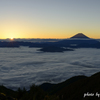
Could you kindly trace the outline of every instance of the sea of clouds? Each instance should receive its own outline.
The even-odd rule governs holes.
[[[73,76],[82,75],[90,76],[91,75],[95,73],[100,71],[100,49],[87,48],[81,49],[75,49],[75,51],[66,51],[63,53],[47,53],[39,51],[38,50],[37,52],[38,48],[31,48],[25,47],[22,47],[18,48],[0,48],[0,85],[3,85],[11,89],[17,90],[16,89],[19,87],[25,87],[27,90],[33,84],[39,85],[46,82],[53,83],[58,83],[64,81]]]

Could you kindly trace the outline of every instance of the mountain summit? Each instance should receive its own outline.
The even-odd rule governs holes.
[[[90,38],[88,37],[82,33],[79,33],[77,34],[70,38]]]

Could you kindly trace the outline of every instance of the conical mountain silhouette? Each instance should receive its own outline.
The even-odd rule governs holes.
[[[88,37],[82,33],[79,33],[77,34],[70,38],[90,38]]]
[[[94,39],[92,39],[88,37],[81,33],[79,33],[69,39],[65,39],[57,42],[56,45],[57,47],[57,45],[61,47],[63,46],[64,47],[69,47],[74,48],[72,47],[76,48],[74,47],[79,48],[95,48],[93,47],[98,48],[100,48],[100,42]]]

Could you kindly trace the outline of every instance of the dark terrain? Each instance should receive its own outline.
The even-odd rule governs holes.
[[[27,46],[31,48],[35,47],[37,48],[41,48],[40,51],[47,52],[60,52],[67,51],[71,51],[75,48],[100,48],[100,42],[94,39],[92,39],[88,37],[81,33],[79,33],[69,39],[60,40],[55,42],[34,42],[36,43],[32,42],[17,41],[8,41],[10,42],[5,41],[1,42],[3,41],[0,41],[0,47],[14,47]]]
[[[27,92],[25,88],[21,89],[20,88],[16,91],[11,90],[6,88],[7,87],[1,86],[0,87],[0,100],[100,100],[100,72],[97,73],[89,77],[83,76],[76,76],[69,79],[61,83],[57,84],[55,84],[45,83],[39,86],[35,86],[35,85],[30,86],[30,90],[28,91]]]

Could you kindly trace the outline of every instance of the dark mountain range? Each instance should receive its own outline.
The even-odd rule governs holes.
[[[45,83],[44,83],[41,85],[40,86],[43,90],[49,92],[50,94],[54,94],[58,93],[58,91],[62,90],[64,88],[70,84],[71,84],[81,79],[88,78],[85,76],[81,75],[79,76],[75,76],[63,82],[57,84]]]
[[[97,73],[93,75],[90,77],[85,78],[72,83],[72,84],[69,85],[65,87],[56,94],[59,95],[62,99],[59,100],[100,100],[100,72],[98,73]]]
[[[65,47],[78,48],[100,48],[100,42],[94,39],[92,39],[88,37],[81,33],[79,33],[69,39],[62,40],[58,42],[56,42],[56,46],[57,45]]]
[[[30,42],[16,41],[6,42],[2,42],[1,40],[0,45],[0,47],[16,47],[25,46],[29,46],[30,48],[35,47],[36,47],[43,48],[39,50],[46,52],[54,52],[52,51],[57,52],[62,51],[60,52],[66,51],[70,51],[66,48],[100,48],[100,42],[94,39],[92,39],[88,37],[81,33],[80,33],[78,34],[77,34],[69,39],[66,39],[55,42],[34,42],[36,43]],[[63,48],[64,46],[66,49],[66,50]]]
[[[33,86],[31,86],[29,91],[26,91],[24,87],[24,89],[20,89],[20,87],[17,91],[13,91],[3,86],[0,86],[0,100],[100,100],[100,72],[97,73],[89,77],[83,76],[76,76],[69,79],[61,83],[55,84],[45,83],[39,86],[31,85]]]
[[[51,43],[52,42],[45,43],[47,44],[43,46],[41,50],[40,48],[40,51],[49,52],[55,52],[62,51],[60,52],[67,51],[71,51],[69,50],[61,49],[62,47],[71,48],[100,48],[100,42],[94,39],[92,39],[88,37],[81,33],[79,33],[69,39],[65,39],[60,41]]]
[[[46,83],[41,85],[41,88],[46,91],[47,91],[51,94],[57,94],[55,95],[59,97],[59,100],[100,100],[100,72],[97,73],[89,77],[83,76],[76,76],[69,79],[63,82],[58,84],[54,84]]]

